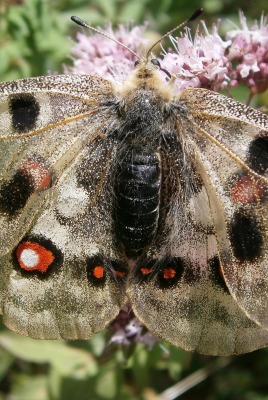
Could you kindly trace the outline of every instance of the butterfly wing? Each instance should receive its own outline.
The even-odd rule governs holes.
[[[219,258],[215,253],[215,237],[210,236],[195,243],[191,238],[192,245],[189,249],[189,239],[181,245],[188,248],[188,252],[178,249],[177,256],[153,260],[148,264],[140,264],[131,277],[128,293],[131,299],[134,311],[138,317],[152,333],[175,346],[185,349],[211,355],[223,355],[238,354],[252,351],[259,348],[267,346],[268,340],[268,332],[256,324],[247,317],[230,294],[220,274]],[[208,251],[212,250],[214,254],[207,261]],[[154,276],[149,277],[149,273]]]
[[[253,321],[257,320],[240,301],[233,288],[233,284],[245,293],[254,290],[256,270],[256,263],[249,263],[248,277],[244,276],[246,270],[241,267],[241,260],[234,259],[233,249],[236,245],[239,250],[248,252],[243,242],[237,245],[231,243],[230,224],[237,224],[237,229],[233,228],[235,240],[245,229],[249,243],[252,235],[246,221],[240,222],[234,211],[234,200],[244,198],[252,199],[251,191],[255,184],[248,183],[249,189],[241,196],[239,188],[247,185],[243,173],[240,184],[241,164],[245,159],[244,152],[234,138],[236,134],[242,140],[242,134],[232,130],[226,121],[226,114],[220,118],[224,108],[232,108],[228,117],[236,122],[236,127],[240,126],[239,112],[235,118],[234,106],[236,102],[224,104],[225,97],[212,93],[213,99],[205,100],[212,92],[194,89],[185,91],[181,96],[178,105],[178,122],[178,130],[184,143],[183,165],[177,169],[179,184],[171,197],[165,227],[160,227],[156,245],[150,248],[145,259],[141,260],[133,271],[129,282],[128,293],[132,301],[134,310],[137,315],[151,331],[170,343],[188,350],[196,350],[202,353],[223,355],[248,352],[267,345],[268,341],[268,332]],[[253,138],[249,122],[241,117],[242,131],[246,131],[249,144],[258,133],[263,134],[266,118],[256,112],[257,123],[253,127]],[[258,299],[266,304],[260,307],[258,312],[267,306],[266,291]],[[182,157],[178,154],[170,165],[180,165]],[[261,201],[259,196],[249,210],[259,208]],[[257,189],[266,187],[264,182],[258,180]],[[231,151],[240,151],[239,156],[231,157]],[[244,277],[244,288],[237,283]],[[239,105],[245,112],[255,113]],[[214,122],[209,110],[213,115],[218,113]],[[228,150],[227,155],[223,148],[226,144]],[[232,271],[232,276],[227,274],[225,270]],[[259,242],[253,237],[254,245]],[[245,207],[245,201],[238,208]],[[237,234],[238,227],[242,231]]]
[[[268,325],[267,309],[268,305],[267,215],[268,167],[268,116],[216,93],[200,90],[196,91],[188,90],[182,99],[189,110],[196,127],[195,143],[203,135],[203,145],[199,147],[200,161],[209,172],[211,193],[217,198],[217,205],[213,211],[213,219],[219,221],[216,225],[216,233],[222,267],[225,279],[230,291],[240,306],[251,319],[267,329]],[[198,112],[196,109],[198,103]]]
[[[99,201],[102,196],[107,196],[105,190],[109,176],[109,160],[113,161],[116,148],[113,142],[104,139],[105,126],[112,124],[112,115],[106,115],[105,103],[113,94],[111,84],[97,77],[79,76],[56,76],[30,79],[1,85],[1,110],[3,114],[0,145],[2,178],[0,190],[1,240],[1,306],[5,324],[17,332],[36,338],[88,338],[93,332],[101,330],[117,313],[125,298],[124,285],[125,272],[112,241],[110,214],[105,206],[98,206],[109,202]]]
[[[38,214],[53,191],[48,189],[54,185],[52,183],[62,172],[84,145],[84,141],[92,134],[92,121],[100,103],[102,98],[100,94],[111,94],[111,86],[107,82],[97,78],[65,76],[46,77],[27,79],[15,82],[4,83],[0,85],[0,169],[1,176],[0,185],[0,224],[6,229],[1,229],[0,236],[0,255],[11,249]]]

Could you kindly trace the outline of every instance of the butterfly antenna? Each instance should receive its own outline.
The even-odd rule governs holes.
[[[139,59],[140,58],[136,52],[135,52],[127,46],[113,38],[104,32],[100,30],[89,25],[79,18],[80,17],[75,16],[71,16],[71,20],[82,27],[89,29],[92,31],[97,33],[111,40],[127,50]]]
[[[188,24],[188,23],[193,21],[199,17],[203,12],[203,8],[200,8],[191,15],[188,19],[165,34],[156,42],[151,46],[147,52],[146,57],[147,60],[154,47],[158,44],[165,38],[172,34],[175,31],[182,28]]]

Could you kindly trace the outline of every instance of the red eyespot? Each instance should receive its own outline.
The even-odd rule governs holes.
[[[52,252],[39,244],[34,242],[27,241],[20,244],[17,249],[16,254],[17,260],[21,268],[28,271],[39,271],[43,273],[46,272],[49,267],[55,259],[55,257]]]
[[[104,276],[104,267],[102,266],[95,266],[92,270],[92,274],[95,278],[100,279],[102,279]]]
[[[174,269],[170,268],[164,268],[163,271],[163,278],[166,279],[171,279],[175,277],[176,273],[176,271]]]
[[[259,201],[263,195],[264,193],[264,188],[262,182],[252,178],[251,177],[246,175],[247,176],[243,176],[236,182],[235,183],[231,189],[231,197],[233,201],[243,203],[255,203]]]
[[[117,277],[123,277],[127,274],[126,273],[125,271],[121,271],[115,270],[114,272]]]
[[[30,176],[34,186],[35,190],[43,190],[48,188],[51,186],[52,178],[52,174],[37,161],[35,160],[28,160],[28,161],[24,163],[21,167],[21,171],[25,172],[28,176]]]
[[[153,269],[144,267],[140,268],[140,270],[141,274],[146,275],[147,275],[153,272]]]

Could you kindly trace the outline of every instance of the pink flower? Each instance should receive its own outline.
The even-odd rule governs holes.
[[[114,343],[119,344],[126,346],[130,345],[132,343],[144,343],[150,351],[155,344],[159,342],[159,339],[147,330],[141,322],[135,317],[133,312],[130,306],[126,306],[125,308],[121,310],[119,314],[111,324],[111,328],[115,331],[110,340],[110,343]]]
[[[223,40],[218,33],[218,26],[214,25],[210,34],[203,20],[201,23],[203,34],[198,29],[193,39],[189,28],[177,38],[170,36],[172,47],[167,51],[163,51],[162,57],[159,61],[162,67],[171,74],[176,75],[175,84],[179,92],[188,87],[202,87],[214,90],[225,88],[229,84],[233,87],[244,82],[250,89],[251,95],[262,92],[268,88],[268,27],[266,18],[262,17],[259,26],[256,22],[252,27],[248,28],[245,16],[241,11],[240,16],[242,29],[231,30],[227,35],[227,40]],[[96,75],[109,79],[117,83],[122,83],[133,69],[136,58],[131,52],[102,35],[97,34],[89,35],[78,33],[77,40],[72,50],[73,67],[64,67],[64,72],[77,74],[86,73]],[[121,25],[114,32],[110,26],[104,32],[124,44],[137,53],[149,43],[143,37],[144,27],[139,26],[129,29]],[[163,80],[168,80],[167,76],[163,71]]]
[[[117,83],[120,83],[124,81],[133,68],[134,63],[136,59],[134,55],[123,47],[117,44],[108,38],[99,34],[87,35],[78,32],[77,37],[77,41],[71,52],[73,63],[73,67],[64,66],[64,71],[65,73],[97,75],[111,80]],[[144,30],[144,27],[139,26],[129,29],[122,25],[120,25],[116,31],[112,30],[111,26],[105,29],[104,32],[113,38],[124,44],[135,52],[139,51],[140,47],[144,47],[147,43],[147,40],[143,38],[142,34]]]
[[[173,49],[163,53],[162,59],[159,59],[161,66],[171,73],[177,76],[175,83],[179,91],[189,87],[204,87],[216,90],[226,86],[228,81],[227,70],[228,60],[224,54],[226,48],[230,43],[222,40],[219,35],[217,26],[214,25],[212,34],[209,33],[204,22],[202,23],[204,34],[197,31],[193,40],[189,29],[179,38],[170,37]],[[111,80],[117,83],[123,82],[127,77],[134,67],[135,56],[124,48],[104,36],[96,34],[88,35],[77,33],[77,42],[72,50],[73,67],[64,67],[65,73],[72,73],[77,74],[86,73],[100,76]],[[121,25],[115,32],[109,26],[104,32],[137,52],[147,44],[147,40],[143,38],[144,27],[138,26],[130,30]],[[167,76],[163,73],[163,79],[166,80]]]
[[[161,66],[177,76],[175,83],[179,91],[189,87],[199,87],[208,88],[214,90],[218,90],[226,86],[228,82],[228,60],[225,54],[225,50],[230,43],[222,40],[218,33],[218,27],[214,24],[211,35],[208,31],[204,21],[201,22],[204,32],[203,34],[197,31],[193,40],[189,29],[178,38],[169,37],[174,49],[164,53],[164,57]]]
[[[232,78],[230,85],[234,87],[241,83],[245,84],[250,88],[251,94],[259,93],[265,91],[268,87],[268,31],[267,18],[262,15],[259,26],[256,21],[249,29],[246,18],[242,12],[240,12],[240,21],[243,29],[238,28],[227,33],[227,38],[232,41],[228,54],[228,58],[231,62],[229,71]]]

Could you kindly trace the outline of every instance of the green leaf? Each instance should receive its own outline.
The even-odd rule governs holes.
[[[47,388],[47,377],[44,375],[40,375],[36,377],[29,376],[22,374],[24,375],[17,376],[14,382],[12,389],[12,395],[8,398],[11,400],[50,400]]]
[[[2,349],[0,349],[0,380],[5,376],[12,364],[14,360],[14,358],[11,354],[7,352]]]
[[[68,346],[66,341],[61,341],[35,340],[12,333],[0,333],[0,344],[4,349],[8,351],[13,355],[25,361],[39,363],[48,363],[58,370],[61,375],[71,375],[75,374],[82,378],[89,376],[95,375],[97,371],[96,361],[89,352]]]

